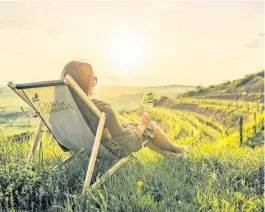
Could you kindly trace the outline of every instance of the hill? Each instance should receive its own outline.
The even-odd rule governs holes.
[[[195,90],[191,90],[182,94],[178,95],[178,97],[203,97],[221,99],[235,100],[237,99],[241,100],[254,101],[260,100],[262,103],[264,100],[264,70],[257,73],[251,74],[249,74],[242,78],[231,81],[227,81],[220,84],[214,85],[212,85],[208,87],[197,86]]]

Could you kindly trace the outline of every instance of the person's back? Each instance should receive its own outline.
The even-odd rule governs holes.
[[[134,127],[124,128],[119,122],[115,113],[110,104],[95,99],[91,99],[93,103],[97,106],[100,111],[106,113],[106,119],[105,126],[108,130],[110,132],[111,138],[106,136],[103,137],[101,143],[110,151],[116,155],[123,157],[129,154],[129,153],[138,151],[142,146],[142,136],[141,132],[138,128]],[[92,94],[92,89],[95,85],[95,81],[90,79],[94,78],[92,69],[90,65],[82,62],[72,61],[66,65],[63,71],[61,78],[64,79],[65,75],[70,75],[75,81],[79,86],[88,96]],[[74,90],[70,88],[70,90],[77,105],[79,109],[90,129],[95,136],[99,120],[99,119],[81,98]]]

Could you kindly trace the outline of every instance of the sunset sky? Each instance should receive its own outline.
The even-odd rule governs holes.
[[[228,2],[211,2],[195,1],[191,2],[169,1],[138,1],[134,2],[124,1],[106,1],[60,2],[56,1],[44,2],[30,2],[0,2],[0,86],[11,80],[17,83],[50,80],[58,79],[64,66],[68,61],[82,59],[90,63],[99,79],[99,85],[159,85],[170,84],[193,85],[207,85],[242,77],[246,74],[255,72],[264,68],[264,2],[248,2],[244,1]]]

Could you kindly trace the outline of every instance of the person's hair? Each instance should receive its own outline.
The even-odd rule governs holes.
[[[61,75],[61,79],[63,80],[66,76],[66,75],[70,75],[85,93],[90,96],[92,95],[93,87],[93,82],[94,74],[91,65],[85,62],[77,61],[72,61],[68,63],[67,63],[64,68]]]

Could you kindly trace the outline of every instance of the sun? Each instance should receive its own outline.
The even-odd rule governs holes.
[[[136,36],[130,35],[125,35],[117,37],[111,41],[107,51],[108,53],[107,57],[108,57],[113,66],[117,67],[119,74],[120,75],[124,76],[128,76],[132,74],[135,67],[140,61],[143,49],[140,41]]]

